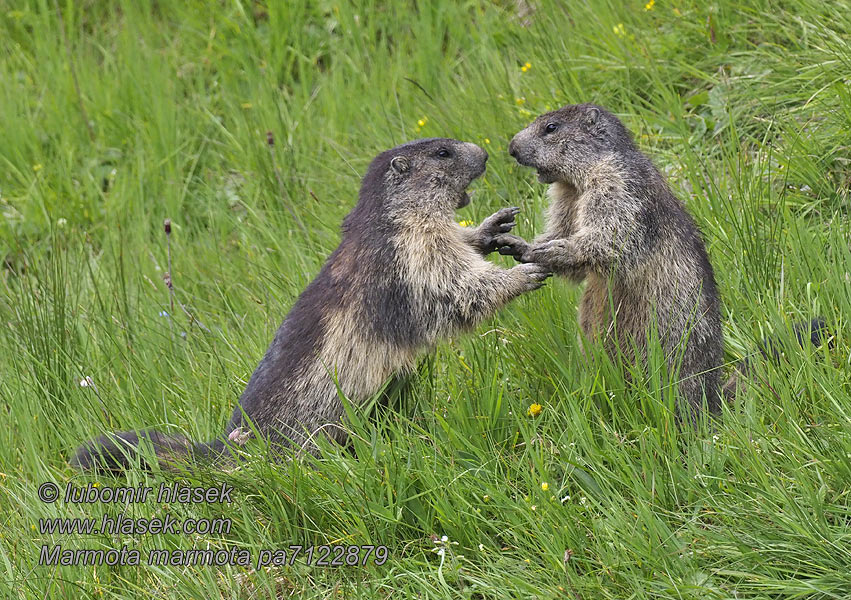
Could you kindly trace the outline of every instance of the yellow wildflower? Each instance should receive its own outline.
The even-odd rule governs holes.
[[[32,166],[34,172],[38,172],[38,171],[42,170],[43,166],[41,163],[37,163]]]
[[[421,128],[425,126],[427,122],[427,117],[423,117],[417,121],[418,126]]]
[[[542,482],[541,484],[541,488],[543,491],[547,491],[549,488],[549,484],[546,482]]]
[[[490,138],[485,138],[484,141],[485,144],[488,145],[491,143],[489,139]]]
[[[624,37],[626,35],[625,28],[623,24],[624,23],[619,23],[613,27],[613,31],[616,35],[620,37]]]
[[[521,70],[522,72],[526,72],[531,69],[531,64],[530,62],[526,62],[522,67],[521,65]]]
[[[525,97],[519,97],[515,99],[516,104],[519,105],[519,106],[524,104],[525,102]]]
[[[457,223],[462,227],[466,227],[471,226],[474,224],[472,221],[464,220]]]
[[[542,406],[537,403],[533,403],[528,407],[527,414],[532,417],[537,417],[542,411]]]
[[[653,9],[655,4],[655,0],[649,0],[645,6],[645,11],[649,11]]]

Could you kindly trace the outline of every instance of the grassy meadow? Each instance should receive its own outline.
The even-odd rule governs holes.
[[[355,2],[0,0],[0,598],[227,598],[851,599],[851,249],[851,10],[844,0],[663,0]],[[289,307],[338,243],[340,222],[356,201],[360,178],[376,153],[413,138],[443,136],[477,142],[491,153],[487,172],[457,220],[477,222],[502,206],[522,206],[516,233],[528,238],[542,230],[546,189],[507,155],[510,137],[543,111],[583,100],[603,104],[621,117],[669,180],[703,231],[722,297],[726,358],[731,366],[770,334],[788,342],[778,363],[755,360],[754,380],[716,422],[678,429],[671,392],[652,380],[628,385],[617,365],[602,359],[592,371],[578,357],[576,308],[581,289],[560,280],[521,298],[474,332],[436,347],[389,405],[350,411],[351,449],[324,444],[322,457],[272,465],[250,444],[253,457],[237,470],[200,472],[187,481],[196,486],[234,486],[232,504],[79,504],[39,500],[39,484],[155,487],[176,476],[136,469],[117,479],[81,476],[66,463],[78,443],[106,431],[152,427],[206,441],[217,435]],[[251,565],[39,565],[42,546],[75,549],[248,550]],[[53,534],[41,531],[39,519],[113,517],[121,511],[127,518],[230,519],[230,532],[213,534]],[[387,563],[333,568],[296,564],[255,568],[260,551],[293,545],[385,545]],[[833,348],[796,348],[790,324],[823,315],[835,336]],[[164,220],[170,218],[172,299],[163,277],[169,270]]]

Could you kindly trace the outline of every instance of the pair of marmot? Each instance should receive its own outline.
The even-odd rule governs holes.
[[[535,168],[542,182],[551,184],[547,231],[532,244],[509,234],[517,209],[502,209],[473,230],[457,226],[453,211],[469,202],[465,188],[484,171],[488,153],[476,145],[447,139],[413,141],[383,153],[373,160],[362,183],[358,203],[343,222],[341,243],[293,306],[249,382],[222,438],[203,445],[153,431],[110,434],[80,447],[72,461],[76,466],[121,469],[141,436],[148,439],[159,456],[216,456],[255,430],[276,445],[305,446],[320,428],[337,441],[345,437],[338,423],[344,411],[337,388],[355,403],[368,399],[391,376],[411,369],[420,353],[459,331],[470,329],[518,295],[536,289],[553,272],[586,283],[579,319],[585,338],[601,341],[609,352],[645,361],[649,334],[653,328],[677,377],[680,395],[694,413],[705,402],[712,411],[720,407],[720,370],[723,358],[718,295],[711,266],[696,225],[649,159],[636,148],[627,129],[614,115],[595,105],[572,105],[542,116],[514,137],[508,149],[520,164]],[[483,258],[496,248],[522,262],[507,271]]]

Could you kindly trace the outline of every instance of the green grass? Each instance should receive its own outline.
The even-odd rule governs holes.
[[[0,2],[0,412],[0,592],[8,598],[291,598],[845,599],[851,597],[851,363],[846,327],[851,310],[851,152],[851,12],[845,2],[754,0],[628,2],[452,2],[280,2],[34,2]],[[518,233],[530,237],[543,228],[544,188],[507,156],[507,141],[535,115],[563,104],[594,100],[620,115],[690,209],[704,233],[723,299],[727,358],[732,364],[770,333],[789,339],[790,322],[823,314],[836,336],[834,349],[790,350],[778,365],[756,363],[757,378],[712,428],[679,430],[668,409],[669,393],[653,383],[627,386],[617,364],[585,369],[577,350],[576,288],[560,281],[518,300],[474,333],[438,347],[392,406],[352,417],[353,452],[326,445],[321,458],[271,466],[261,455],[235,471],[200,473],[195,485],[233,484],[236,501],[231,506],[131,504],[124,510],[129,517],[231,518],[228,535],[51,535],[38,532],[38,518],[115,515],[116,506],[41,503],[36,490],[43,481],[89,483],[65,462],[77,443],[103,431],[151,426],[208,440],[219,431],[286,311],[338,241],[339,222],[355,202],[360,177],[374,154],[414,137],[447,136],[481,143],[492,157],[472,203],[457,218],[477,221],[506,204],[523,206]],[[255,562],[261,549],[326,543],[387,545],[391,559],[381,567],[175,567],[38,566],[42,544],[81,548],[247,549]],[[172,273],[179,307],[172,311],[162,277],[168,266],[162,219],[172,218]],[[125,479],[99,479],[100,485],[158,485],[175,477],[132,469]],[[544,408],[536,419],[526,414],[533,401]]]

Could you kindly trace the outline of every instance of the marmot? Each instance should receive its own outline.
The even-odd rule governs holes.
[[[454,210],[470,202],[465,188],[484,172],[488,154],[475,144],[440,138],[412,141],[376,156],[363,179],[358,202],[343,222],[340,244],[290,310],[245,389],[222,438],[196,445],[183,437],[149,431],[108,434],[80,447],[70,462],[78,468],[126,469],[125,451],[136,447],[141,436],[149,440],[163,464],[178,457],[211,458],[228,453],[228,441],[242,443],[253,427],[275,447],[301,446],[314,453],[311,437],[321,430],[339,442],[346,438],[339,422],[345,411],[336,386],[355,403],[369,399],[390,376],[412,370],[418,355],[445,338],[473,327],[518,295],[539,288],[551,272],[537,264],[523,264],[504,270],[481,256],[496,247],[494,236],[511,228],[517,209],[503,209],[475,228],[463,228],[454,222]]]
[[[603,338],[606,350],[614,357],[619,352],[628,360],[646,360],[648,336],[653,326],[670,366],[679,363],[678,381],[680,396],[687,401],[695,418],[705,398],[709,409],[718,412],[722,398],[732,399],[751,369],[748,358],[739,362],[727,382],[720,388],[723,349],[718,290],[700,232],[688,212],[673,194],[659,170],[637,149],[628,130],[614,115],[597,105],[570,105],[541,116],[512,139],[508,152],[522,165],[536,168],[540,182],[551,184],[546,231],[531,245],[515,235],[499,234],[496,241],[502,254],[510,254],[520,261],[537,263],[586,286],[579,308],[579,324],[587,339]],[[832,343],[832,336],[821,317],[792,325],[799,345]],[[778,341],[763,340],[758,352],[775,363],[779,358]]]
[[[570,105],[541,116],[512,138],[508,151],[522,165],[536,169],[541,182],[551,184],[546,232],[531,245],[510,233],[497,237],[501,253],[514,255],[519,261],[537,263],[586,286],[580,305],[578,321],[586,339],[601,339],[612,357],[620,353],[629,361],[646,361],[650,331],[653,326],[670,365],[679,364],[677,376],[681,398],[687,400],[695,416],[705,399],[710,411],[720,409],[720,372],[723,355],[718,293],[711,264],[697,226],[650,160],[637,149],[628,130],[614,115],[597,105]]]

